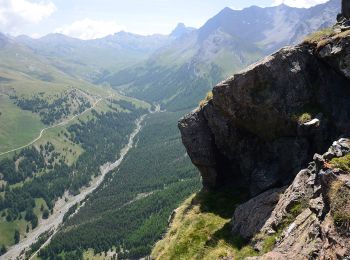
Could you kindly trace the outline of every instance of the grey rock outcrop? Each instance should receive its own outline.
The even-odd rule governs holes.
[[[246,188],[252,197],[272,188],[289,185],[297,174],[312,158],[315,152],[326,150],[333,140],[350,132],[350,67],[349,63],[350,51],[350,37],[345,34],[341,37],[330,38],[326,45],[316,47],[306,44],[285,48],[214,87],[212,100],[181,120],[179,124],[183,142],[192,161],[202,174],[204,189],[215,189],[228,185],[234,188]],[[298,121],[299,116],[306,113],[312,116],[312,120],[308,123]]]
[[[232,221],[232,233],[238,234],[244,238],[248,239],[259,232],[269,218],[272,212],[280,198],[281,193],[286,189],[284,188],[280,188],[276,189],[272,189],[261,194],[236,208]]]
[[[348,78],[350,78],[350,44],[349,40],[350,36],[350,32],[348,30],[349,36],[332,41],[331,41],[319,50],[317,54],[320,58],[321,59],[327,63],[339,73],[343,75]]]
[[[269,253],[253,259],[344,259],[350,258],[350,189],[347,185],[350,180],[350,173],[335,167],[330,167],[329,159],[344,156],[350,153],[350,139],[341,139],[332,145],[328,152],[323,155],[315,155],[314,161],[310,163],[308,168],[300,171],[296,178],[280,198],[279,201],[270,216],[261,229],[259,234],[254,237],[253,242],[259,251],[267,236],[274,236],[276,243]],[[338,214],[346,215],[344,217]]]

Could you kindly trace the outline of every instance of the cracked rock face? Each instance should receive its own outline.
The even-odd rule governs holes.
[[[253,243],[258,250],[261,250],[265,238],[275,234],[276,243],[270,252],[259,257],[251,258],[253,259],[347,259],[350,255],[350,219],[340,218],[339,213],[348,212],[350,217],[350,188],[348,184],[350,180],[350,173],[330,166],[329,160],[336,157],[341,157],[350,153],[350,139],[341,139],[332,145],[328,152],[321,156],[316,154],[314,157],[314,161],[309,164],[309,167],[299,172],[294,181],[283,194],[272,212],[270,212],[270,216],[257,234],[253,239]],[[240,211],[247,212],[247,203],[240,206]],[[297,212],[295,205],[299,205]],[[243,224],[242,231],[246,228]],[[290,214],[294,214],[292,218]]]
[[[259,232],[269,218],[274,208],[279,200],[281,195],[286,188],[279,188],[275,189],[272,189],[261,194],[236,208],[232,221],[232,234],[238,234],[245,239],[249,239]]]
[[[325,61],[333,68],[337,71],[345,76],[345,77],[350,78],[350,43],[349,39],[350,37],[350,33],[349,36],[344,38],[340,38],[339,40],[330,42],[330,43],[323,47],[319,50],[318,55],[321,59]]]
[[[343,134],[350,132],[350,67],[349,63],[350,49],[350,36],[339,39],[332,39],[325,47],[318,49],[307,44],[285,48],[214,87],[212,101],[183,118],[179,123],[183,142],[192,161],[198,168],[203,178],[204,189],[218,189],[225,185],[248,190],[252,197],[272,188],[282,187],[291,183],[295,176],[312,158],[315,152],[326,150],[333,141]],[[300,123],[299,118],[306,113],[311,116],[311,120]]]

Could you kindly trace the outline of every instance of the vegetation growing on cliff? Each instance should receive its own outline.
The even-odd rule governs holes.
[[[165,237],[160,241],[156,245],[152,252],[152,256],[156,259],[221,259],[227,257],[232,257],[235,259],[243,259],[248,256],[252,256],[256,255],[254,249],[247,245],[245,240],[231,234],[230,221],[235,207],[241,200],[240,195],[222,191],[223,192],[202,192],[187,199],[177,210],[170,227]]]
[[[333,217],[334,223],[338,228],[341,233],[347,233],[350,228],[350,204],[349,200],[350,196],[350,188],[346,186],[343,181],[334,181],[331,186],[328,194],[330,202],[331,212]]]
[[[346,30],[341,32],[337,32],[334,28],[325,28],[325,29],[315,32],[304,39],[304,43],[313,45],[317,46],[317,50],[325,46],[331,42],[332,40],[336,40],[344,38],[350,35],[350,30]]]
[[[321,41],[333,36],[334,36],[335,33],[333,28],[326,28],[321,30],[320,30],[313,33],[309,35],[304,39],[304,43],[313,44],[317,44]]]
[[[201,100],[199,104],[200,108],[204,107],[209,101],[213,99],[213,92],[211,91],[209,91],[206,96],[204,100]]]
[[[330,163],[332,166],[332,167],[341,169],[342,170],[348,172],[350,172],[350,154],[347,155],[339,158],[336,158],[332,159]]]
[[[288,211],[286,215],[282,220],[274,234],[268,235],[257,234],[254,238],[253,240],[261,240],[262,242],[262,248],[261,253],[267,253],[271,251],[274,247],[275,246],[277,241],[281,238],[283,232],[296,218],[303,210],[307,208],[307,202],[303,200],[299,201],[295,201],[293,205]]]
[[[298,122],[299,124],[303,124],[311,120],[312,118],[310,114],[308,113],[303,113],[300,117],[299,115]]]

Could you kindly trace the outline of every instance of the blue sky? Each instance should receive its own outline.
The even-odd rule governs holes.
[[[97,38],[123,30],[144,35],[157,33],[166,34],[170,33],[177,23],[182,22],[189,26],[198,28],[225,7],[229,7],[235,9],[241,9],[253,5],[257,5],[263,7],[277,5],[283,2],[291,6],[300,7],[308,7],[328,1],[326,0],[0,0],[0,31],[6,33],[14,35],[25,34],[36,37],[55,32],[63,33],[75,37],[85,39]]]

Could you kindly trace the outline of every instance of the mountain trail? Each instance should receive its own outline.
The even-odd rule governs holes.
[[[55,125],[50,126],[42,129],[40,132],[39,136],[27,144],[17,148],[1,153],[0,152],[0,156],[23,149],[32,145],[36,142],[41,139],[43,135],[47,130],[62,126],[67,125],[78,117],[79,117],[91,110],[95,108],[102,100],[107,99],[102,97],[96,101],[91,107],[76,115],[67,120],[61,122]],[[112,93],[111,95],[106,98],[108,98],[114,95]]]

